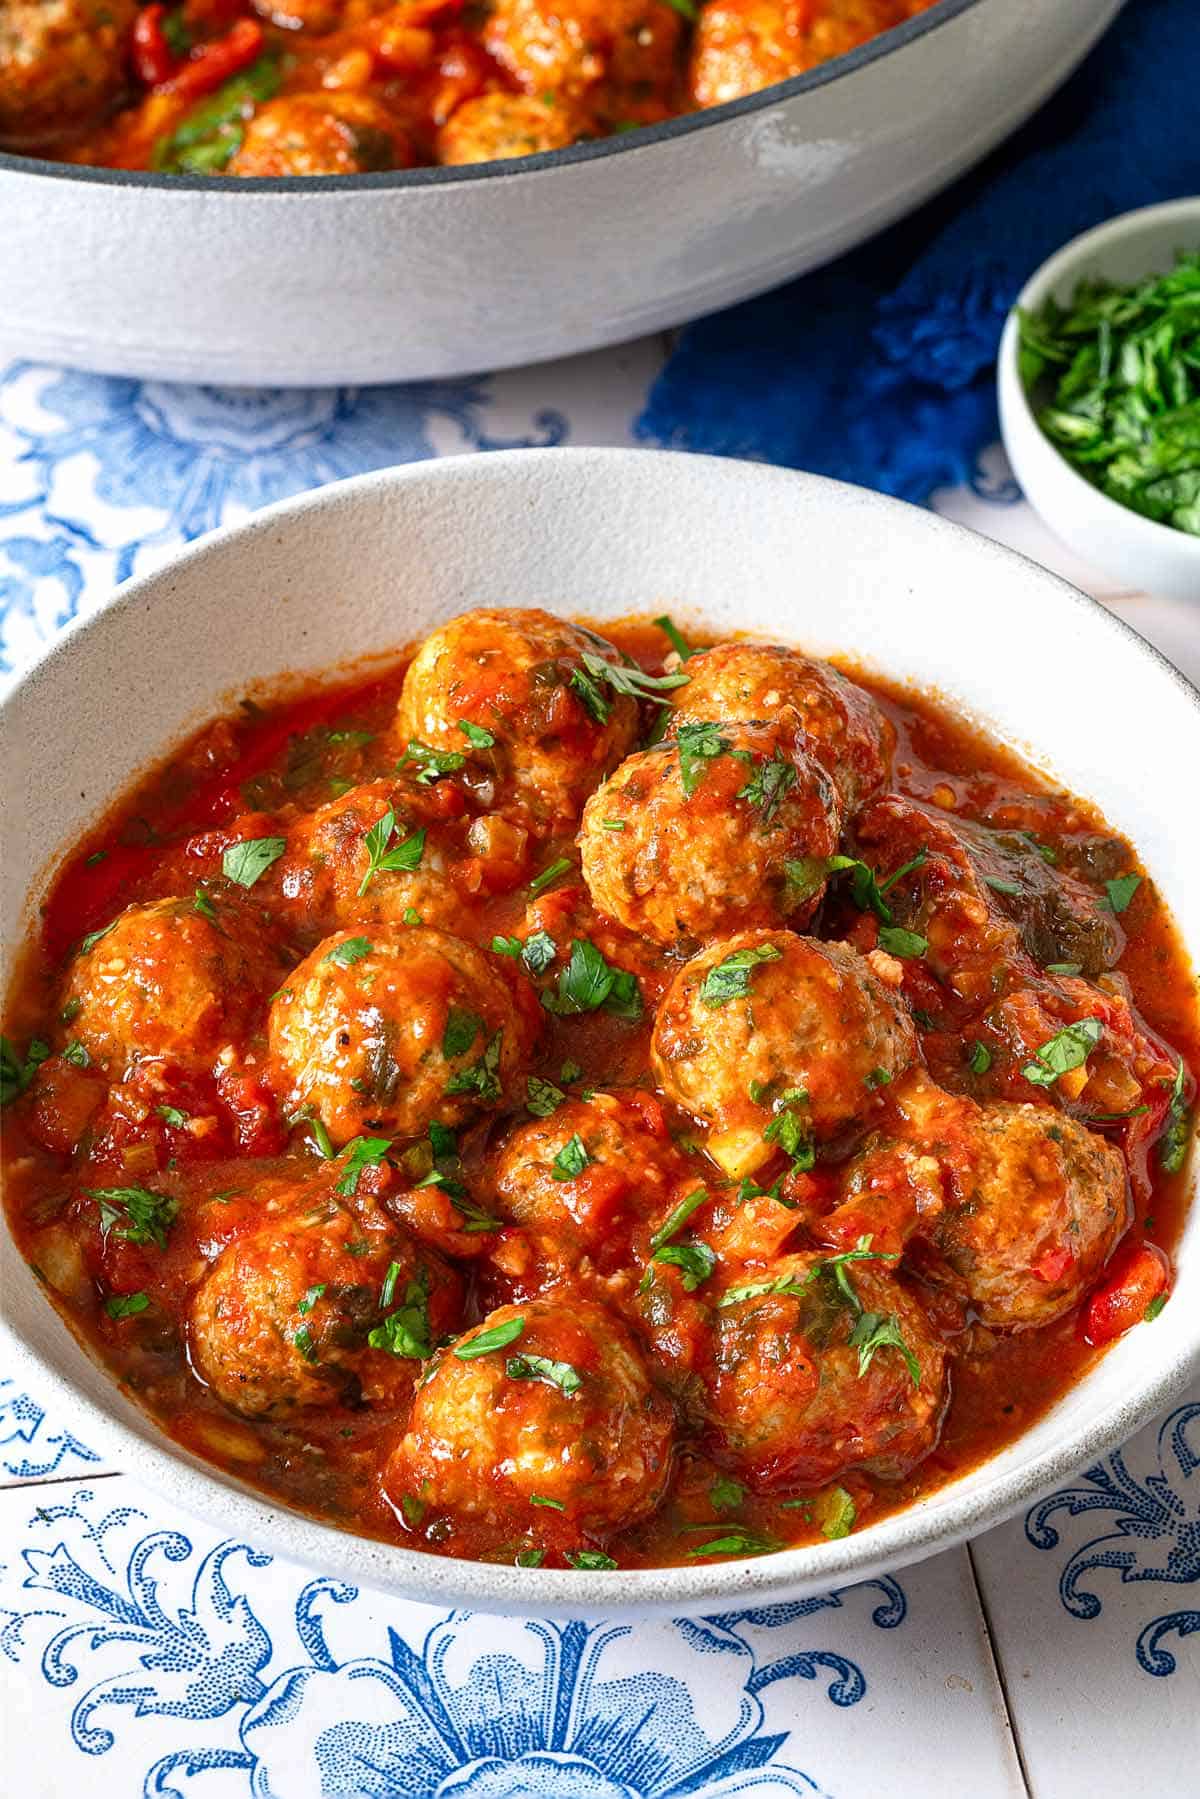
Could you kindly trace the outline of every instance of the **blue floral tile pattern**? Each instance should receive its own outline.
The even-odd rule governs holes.
[[[105,1494],[73,1483],[65,1501],[53,1490],[27,1515],[0,1580],[0,1652],[70,1698],[64,1722],[77,1752],[99,1759],[121,1746],[123,1767],[139,1762],[145,1795],[205,1794],[204,1775],[235,1771],[246,1799],[651,1799],[813,1796],[823,1789],[789,1757],[787,1734],[765,1730],[761,1693],[780,1682],[809,1682],[813,1700],[846,1709],[864,1699],[868,1675],[854,1660],[811,1645],[811,1620],[850,1605],[877,1630],[898,1629],[907,1616],[904,1592],[887,1579],[811,1600],[700,1619],[642,1623],[503,1621],[376,1600],[345,1583],[305,1576],[240,1542],[218,1542],[206,1551],[182,1528],[157,1528],[142,1505],[105,1504]],[[156,1754],[148,1720],[178,1720],[174,1748]]]
[[[66,1428],[56,1428],[39,1403],[9,1379],[0,1378],[0,1473],[12,1481],[39,1481],[56,1475],[77,1474],[100,1463],[100,1456]]]
[[[155,566],[183,542],[277,500],[346,476],[436,454],[430,431],[435,421],[452,422],[466,449],[558,445],[567,435],[567,421],[558,411],[540,409],[523,435],[495,436],[485,428],[490,382],[485,378],[388,387],[299,390],[183,386],[70,372],[17,360],[0,371],[0,464],[13,470],[0,498],[0,673],[13,672],[72,618],[101,604],[116,583]]]

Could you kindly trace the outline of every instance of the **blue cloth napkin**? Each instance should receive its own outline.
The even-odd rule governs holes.
[[[1139,206],[1200,192],[1200,0],[1133,0],[1068,83],[980,168],[914,215],[829,267],[685,328],[636,425],[638,437],[662,446],[759,459],[837,477],[923,504],[936,487],[970,481],[981,453],[998,435],[993,371],[1005,316],[1028,275],[1066,240],[1109,217]]]

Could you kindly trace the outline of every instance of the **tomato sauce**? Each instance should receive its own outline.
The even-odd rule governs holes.
[[[289,1117],[264,1020],[319,944],[365,945],[365,935],[331,938],[308,890],[291,893],[272,873],[246,887],[228,877],[230,850],[267,841],[290,844],[317,810],[393,775],[397,762],[396,711],[409,656],[369,678],[249,696],[147,773],[68,854],[51,884],[7,1000],[4,1170],[9,1226],[69,1327],[174,1439],[277,1499],[353,1531],[452,1554],[511,1559],[525,1539],[472,1516],[450,1525],[389,1493],[380,1473],[405,1424],[414,1363],[398,1363],[396,1391],[242,1416],[202,1376],[187,1321],[198,1283],[223,1254],[261,1233],[271,1195],[345,1167],[361,1137],[322,1155],[319,1106]],[[1100,1116],[1079,1088],[1030,1085],[1018,1026],[959,994],[923,952],[898,962],[901,1000],[916,1022],[918,1059],[941,1088],[978,1106],[1032,1102],[1117,1146],[1130,1172],[1130,1215],[1115,1252],[1076,1304],[1037,1329],[992,1328],[924,1254],[905,1255],[902,1275],[950,1366],[948,1407],[931,1452],[891,1479],[853,1465],[818,1486],[743,1480],[697,1420],[691,1390],[651,1362],[651,1381],[680,1411],[669,1481],[649,1517],[586,1537],[602,1565],[647,1566],[809,1541],[871,1522],[971,1469],[1017,1437],[1075,1383],[1120,1330],[1148,1328],[1170,1292],[1170,1257],[1184,1206],[1183,1152],[1200,1046],[1194,977],[1151,877],[1085,802],[1055,788],[937,702],[854,674],[895,732],[889,793],[929,806],[934,824],[1027,834],[1050,873],[1083,869],[1120,949],[1104,978],[1129,1000],[1125,1012],[1100,981],[1080,1004],[1106,1020],[1091,1063],[1120,1093],[1119,1031],[1136,1029],[1141,1099]],[[749,1200],[705,1155],[697,1120],[664,1095],[650,1058],[655,1014],[684,957],[590,909],[571,826],[527,831],[528,816],[463,757],[422,787],[424,855],[435,854],[453,904],[452,932],[489,959],[530,1042],[523,1072],[572,1097],[599,1088],[630,1096],[636,1141],[681,1158],[710,1195],[693,1222],[718,1246],[747,1231],[765,1263],[782,1249],[835,1245],[839,1184],[858,1141],[820,1146],[807,1167],[779,1152],[756,1172]],[[215,1027],[243,1046],[209,1061],[159,1054],[109,1066],[74,1043],[82,948],[129,907],[180,904],[242,947],[236,989]],[[523,1227],[496,1217],[491,1181],[504,1130],[488,1115],[458,1131],[453,1183],[414,1177],[437,1166],[438,1144],[401,1131],[359,1170],[358,1193],[442,1246],[448,1311],[469,1322],[542,1291]],[[639,1343],[648,1325],[622,1269],[621,1215],[647,1174],[631,1149],[627,1181],[597,1160],[577,1182],[577,1206],[617,1220],[605,1262],[564,1265],[557,1291],[610,1298]],[[544,1003],[576,935],[640,984],[640,1016],[612,1008],[556,1013]],[[808,933],[878,957],[884,926],[841,879],[830,881]],[[676,666],[658,626],[632,619],[604,635],[653,679]],[[685,1363],[704,1327],[704,1280],[689,1292],[675,1268],[671,1355]],[[871,1143],[903,1129],[904,1081],[872,1094]],[[531,983],[510,946],[539,931],[559,957]],[[561,1566],[570,1539],[547,1498],[546,1529],[530,1556]],[[96,1196],[133,1189],[163,1202],[143,1216]],[[641,741],[660,725],[661,698],[641,692]],[[1024,901],[995,876],[996,904],[1019,921]],[[1050,1287],[1065,1271],[1053,1249],[1036,1276]],[[845,841],[867,856],[852,824]]]

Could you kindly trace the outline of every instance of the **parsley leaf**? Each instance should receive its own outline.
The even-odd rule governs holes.
[[[336,1193],[350,1197],[356,1193],[360,1175],[364,1169],[383,1160],[391,1146],[392,1140],[374,1137],[356,1137],[342,1152],[344,1160],[343,1170],[334,1188]]]
[[[762,1136],[764,1142],[777,1144],[792,1161],[795,1168],[802,1172],[810,1170],[815,1164],[815,1151],[809,1127],[792,1103],[783,1103],[763,1131]]]
[[[854,1500],[847,1490],[840,1486],[835,1486],[828,1494],[824,1505],[821,1526],[822,1533],[827,1539],[834,1540],[846,1537],[854,1527],[857,1515]]]
[[[515,1316],[480,1331],[474,1336],[454,1346],[453,1354],[460,1360],[471,1360],[506,1347],[521,1337],[525,1327],[524,1316]]]
[[[114,927],[117,921],[114,919],[106,925],[85,935],[81,940],[78,947],[77,954],[85,954],[93,948],[95,944],[107,935]]]
[[[526,1380],[537,1379],[558,1387],[565,1395],[574,1392],[582,1385],[582,1377],[571,1364],[532,1353],[526,1353],[507,1358],[505,1369],[507,1377],[514,1380]]]
[[[686,662],[694,653],[672,620],[668,615],[660,615],[652,621],[667,637],[672,647],[682,661]],[[690,15],[693,19],[698,16],[691,0],[685,0],[685,4],[691,5]],[[675,9],[682,10],[682,6]],[[675,0],[669,0],[670,4]]]
[[[968,1062],[968,1068],[973,1074],[981,1075],[987,1072],[991,1068],[993,1061],[993,1054],[986,1044],[977,1038],[972,1045],[971,1052]]]
[[[1066,1027],[1037,1049],[1034,1061],[1025,1064],[1021,1071],[1024,1077],[1036,1086],[1049,1088],[1064,1074],[1082,1067],[1102,1036],[1104,1028],[1099,1018],[1088,1017]]]
[[[466,719],[459,719],[458,728],[466,738],[471,748],[478,750],[486,750],[495,746],[496,738],[492,732]]]
[[[690,799],[696,791],[711,761],[731,749],[731,740],[723,736],[715,723],[681,724],[676,734],[680,763],[680,778],[685,797]]]
[[[395,1311],[390,1313],[368,1333],[367,1341],[369,1346],[403,1359],[427,1360],[433,1353],[428,1308],[427,1281],[415,1280],[406,1284],[403,1304]],[[394,1290],[395,1281],[392,1275],[394,1263],[389,1266],[388,1275]],[[381,1298],[381,1307],[390,1303],[390,1294],[387,1300]],[[385,1279],[385,1292],[389,1283]]]
[[[849,1345],[859,1351],[858,1372],[860,1378],[865,1376],[876,1353],[882,1348],[892,1347],[898,1350],[904,1359],[913,1384],[919,1386],[921,1373],[917,1357],[907,1344],[902,1334],[899,1322],[895,1315],[864,1311],[860,1315],[849,1338]]]
[[[769,758],[756,761],[749,752],[734,752],[740,759],[748,762],[752,770],[750,777],[735,796],[744,800],[761,812],[764,827],[770,824],[785,796],[798,779],[796,768],[780,748]]]
[[[321,959],[325,962],[330,962],[340,966],[350,966],[364,958],[370,953],[372,946],[369,940],[362,936],[352,936],[337,944]]]
[[[533,1117],[550,1117],[566,1099],[564,1091],[549,1081],[532,1074],[526,1080],[526,1109]]]
[[[222,869],[226,878],[247,889],[252,887],[266,870],[285,853],[286,841],[283,837],[264,837],[240,841],[225,850],[222,860]]]
[[[743,1503],[747,1490],[737,1481],[727,1476],[721,1475],[716,1478],[709,1489],[709,1499],[715,1511],[734,1511]]]
[[[708,971],[701,985],[699,997],[704,1005],[712,1009],[725,1005],[729,1000],[748,994],[753,969],[761,963],[782,959],[782,951],[772,943],[758,946],[749,946],[731,953]]]
[[[550,864],[530,882],[528,890],[531,897],[536,897],[556,882],[561,876],[573,867],[569,858],[562,857],[557,859]]]
[[[376,873],[383,872],[412,872],[420,865],[425,847],[426,829],[421,827],[393,848],[388,847],[398,826],[394,809],[389,805],[381,819],[364,833],[363,842],[368,858],[368,866],[357,891],[357,897],[363,897]]]
[[[410,763],[418,769],[415,778],[418,785],[430,786],[440,779],[458,772],[465,766],[467,756],[461,751],[440,751],[415,739],[409,741],[404,754],[397,765],[398,774]]]
[[[557,953],[557,946],[553,938],[544,930],[539,930],[532,933],[526,940],[519,952],[523,964],[531,975],[536,976],[545,972],[553,962]]]
[[[686,1291],[692,1292],[712,1275],[717,1265],[717,1257],[710,1245],[705,1242],[698,1240],[693,1242],[678,1244],[666,1244],[655,1251],[653,1258],[655,1262],[679,1267],[682,1272],[682,1283]]]
[[[189,1121],[189,1116],[185,1111],[168,1104],[160,1104],[155,1106],[154,1111],[159,1116],[172,1128],[179,1129],[185,1128]]]
[[[99,1206],[101,1235],[107,1237],[110,1233],[116,1237],[137,1244],[153,1244],[161,1250],[166,1250],[168,1234],[179,1210],[178,1199],[138,1186],[96,1189],[83,1189]]]
[[[569,684],[576,693],[595,722],[605,725],[611,713],[611,703],[602,691],[606,684],[614,693],[638,699],[650,698],[687,684],[689,677],[681,673],[654,677],[634,666],[614,664],[593,653],[585,652],[582,657],[582,668],[573,671]]]
[[[611,1571],[618,1568],[618,1564],[613,1558],[602,1552],[594,1550],[566,1551],[565,1558],[572,1567],[581,1571]]]
[[[712,1555],[727,1555],[750,1556],[774,1552],[780,1548],[779,1542],[740,1528],[721,1535],[706,1543],[695,1545],[687,1551],[688,1558],[694,1558]]]
[[[1137,874],[1127,874],[1105,882],[1106,892],[1106,899],[1100,902],[1102,908],[1109,910],[1118,915],[1124,913],[1142,882],[1142,877]]]
[[[559,1151],[552,1164],[551,1170],[552,1178],[559,1182],[563,1182],[576,1179],[593,1160],[586,1148],[579,1134],[575,1132]]]
[[[662,1225],[650,1238],[650,1246],[652,1250],[658,1249],[679,1231],[696,1210],[705,1202],[708,1196],[706,1187],[701,1186],[694,1190],[675,1206]]]
[[[217,911],[211,899],[202,886],[198,886],[195,890],[193,901],[193,910],[215,926],[217,922]]]
[[[49,1044],[36,1037],[30,1040],[23,1059],[15,1046],[7,1037],[0,1037],[0,1104],[6,1105],[25,1092],[32,1081],[37,1069],[51,1054]]]
[[[148,1309],[150,1302],[148,1295],[143,1291],[127,1295],[110,1294],[105,1301],[105,1311],[110,1318],[118,1320],[137,1315]]]
[[[1189,1131],[1189,1108],[1184,1099],[1186,1076],[1185,1066],[1181,1057],[1172,1087],[1163,1129],[1158,1146],[1158,1161],[1165,1173],[1176,1174],[1183,1166],[1187,1151]]]
[[[922,935],[898,926],[884,925],[879,928],[879,945],[888,953],[900,959],[918,958],[924,956],[928,948],[927,939]]]
[[[442,1054],[448,1060],[467,1052],[472,1046],[483,1027],[483,1021],[476,1013],[452,1005],[448,1011],[442,1039]]]
[[[485,1103],[493,1103],[500,1098],[502,1089],[498,1074],[503,1042],[503,1030],[498,1030],[487,1043],[481,1056],[472,1066],[459,1070],[452,1075],[445,1088],[446,1095],[472,1094]]]
[[[568,966],[560,971],[556,989],[541,993],[541,1005],[556,1016],[571,1016],[603,1008],[623,1019],[635,1022],[641,1017],[643,1008],[641,992],[636,976],[608,964],[599,950],[587,939],[573,939]]]

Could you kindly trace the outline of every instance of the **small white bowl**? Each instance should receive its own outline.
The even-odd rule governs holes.
[[[1078,473],[1039,429],[1018,370],[1019,329],[1016,308],[1006,323],[999,354],[998,387],[1002,434],[1009,462],[1028,500],[1056,536],[1091,565],[1141,591],[1165,598],[1200,600],[1200,539],[1146,518],[1112,500]],[[1033,312],[1049,297],[1068,303],[1082,279],[1100,277],[1123,284],[1172,267],[1177,251],[1200,249],[1200,196],[1149,207],[1122,215],[1072,240],[1037,270],[1018,296],[1017,306]]]

